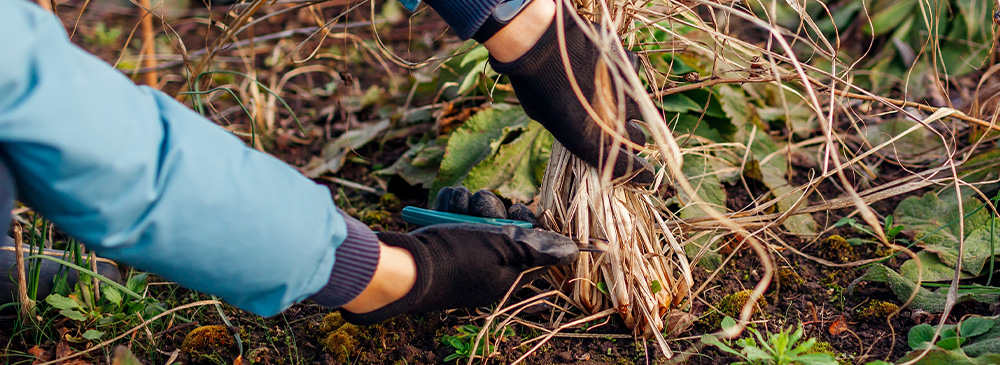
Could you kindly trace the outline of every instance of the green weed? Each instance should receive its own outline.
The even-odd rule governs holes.
[[[458,328],[458,334],[453,336],[451,335],[445,335],[441,337],[441,342],[446,345],[451,346],[455,352],[447,356],[444,360],[446,362],[459,359],[467,359],[474,356],[485,357],[494,352],[495,348],[485,335],[476,346],[475,345],[475,340],[480,330],[480,326],[470,325],[465,325]],[[501,338],[515,335],[513,329],[505,328],[500,333]],[[473,347],[477,347],[474,351]]]
[[[721,340],[717,337],[707,334],[702,336],[702,341],[707,344],[715,346],[725,352],[736,356],[744,360],[735,364],[770,364],[779,365],[792,364],[815,365],[834,365],[839,364],[834,357],[826,353],[808,353],[816,343],[816,338],[810,338],[803,342],[799,343],[803,335],[803,329],[800,324],[793,333],[791,328],[784,329],[776,333],[766,333],[766,337],[754,328],[746,327],[753,336],[732,341],[728,340]],[[731,317],[725,317],[722,322],[722,328],[731,328],[736,326],[736,321]]]

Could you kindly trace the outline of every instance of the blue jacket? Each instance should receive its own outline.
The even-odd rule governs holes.
[[[22,201],[101,255],[160,275],[183,286],[216,295],[241,308],[263,315],[272,315],[316,293],[327,305],[338,306],[355,297],[369,281],[378,259],[378,242],[365,226],[342,215],[335,206],[328,189],[309,180],[283,162],[245,146],[240,140],[160,91],[136,85],[106,63],[73,45],[56,17],[24,0],[0,0],[0,135],[0,157],[10,166]]]

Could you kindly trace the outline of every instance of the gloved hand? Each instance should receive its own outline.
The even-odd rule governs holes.
[[[647,161],[635,155],[633,150],[618,143],[591,118],[576,96],[564,68],[558,42],[557,21],[553,20],[549,28],[532,48],[519,58],[509,63],[503,63],[491,57],[490,64],[494,70],[509,77],[512,87],[527,115],[542,124],[564,146],[575,155],[595,167],[603,168],[612,148],[620,146],[613,168],[613,176],[629,178],[632,183],[643,185],[653,183],[654,175]],[[566,49],[573,73],[580,89],[592,106],[595,98],[595,72],[600,52],[598,48],[583,32],[575,21],[567,15],[564,21]],[[635,101],[629,97],[626,106],[626,133],[622,134],[638,145],[645,145],[645,135],[631,120],[640,118],[641,114]],[[634,68],[638,69],[638,58],[629,51],[630,60]]]
[[[444,187],[438,192],[433,209],[437,211],[470,215],[480,217],[518,220],[536,224],[537,220],[533,212],[523,203],[515,203],[506,209],[501,199],[488,190],[482,189],[473,194],[465,187]]]
[[[532,267],[566,265],[574,261],[579,253],[575,242],[564,236],[548,231],[515,227],[474,224],[441,224],[422,228],[407,234],[379,232],[378,239],[388,245],[402,248],[412,253],[416,266],[416,280],[410,292],[398,300],[372,312],[359,314],[342,311],[343,319],[355,324],[373,324],[402,313],[416,313],[457,308],[468,308],[488,305],[502,298],[523,271]],[[524,276],[520,283],[525,285],[545,271],[536,270]]]

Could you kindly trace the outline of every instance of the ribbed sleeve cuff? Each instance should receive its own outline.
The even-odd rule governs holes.
[[[327,307],[339,307],[349,302],[355,298],[367,287],[373,276],[379,261],[380,253],[377,236],[363,223],[340,211],[338,212],[343,216],[347,229],[347,237],[337,249],[334,266],[331,272],[329,281],[320,291],[309,297],[310,300]]]
[[[501,0],[426,0],[425,2],[439,14],[445,21],[457,34],[461,39],[465,40],[471,38],[475,33],[485,22],[488,17],[496,8],[499,4]]]
[[[1,155],[0,158],[0,226],[4,227],[0,232],[0,236],[6,235],[9,228],[10,214],[13,208],[13,202],[16,195],[16,191],[12,177],[8,170]]]

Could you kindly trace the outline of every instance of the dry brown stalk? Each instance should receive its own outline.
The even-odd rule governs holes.
[[[150,0],[139,0],[139,4],[143,14],[140,20],[143,43],[142,51],[143,61],[143,66],[150,70],[143,75],[143,83],[155,88],[158,84],[158,74],[156,70],[156,58],[155,35],[152,21],[154,16],[152,10]]]
[[[28,297],[27,290],[28,289],[27,282],[26,268],[24,260],[23,237],[23,232],[20,224],[16,222],[13,225],[13,232],[15,244],[15,255],[18,285],[18,299],[20,302],[20,313],[23,321],[28,321],[34,316],[34,302]]]

